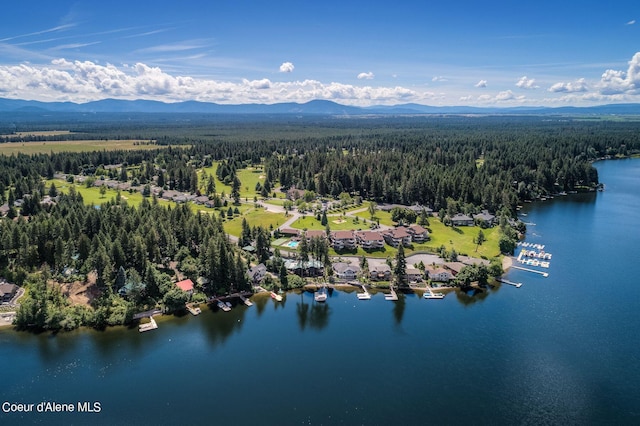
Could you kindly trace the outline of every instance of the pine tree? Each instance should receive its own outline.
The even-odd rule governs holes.
[[[404,249],[401,243],[398,248],[394,270],[395,278],[396,285],[399,287],[403,287],[407,286],[406,269],[406,261],[405,256]]]

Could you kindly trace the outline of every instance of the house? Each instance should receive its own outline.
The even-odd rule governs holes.
[[[386,230],[381,233],[386,243],[394,247],[398,247],[401,243],[403,246],[407,246],[411,244],[412,238],[410,234],[407,231],[405,227],[399,227],[394,229]]]
[[[429,240],[430,239],[428,231],[423,227],[419,225],[415,224],[411,224],[407,229],[407,231],[411,236],[412,241],[417,243],[421,243]]]
[[[288,237],[294,236],[298,236],[300,232],[299,230],[290,228],[280,228],[279,231],[280,234],[284,236],[290,236]]]
[[[337,262],[332,265],[332,268],[336,277],[340,279],[348,280],[352,280],[356,278],[361,271],[361,268],[357,265],[350,264],[342,262]]]
[[[10,208],[6,202],[5,204],[1,205],[0,208],[0,216],[6,216],[8,213],[10,209]]]
[[[482,210],[482,212],[473,216],[474,220],[479,221],[482,223],[486,224],[486,226],[491,227],[494,225],[495,220],[495,216],[491,214],[486,210]]]
[[[185,279],[187,280],[183,280],[176,283],[176,286],[182,290],[190,294],[192,294],[194,289],[194,283],[189,279]]]
[[[266,266],[262,263],[259,264],[253,267],[248,270],[248,276],[252,283],[257,284],[261,282],[266,275],[267,271],[267,270]]]
[[[5,282],[0,284],[0,302],[10,302],[16,294],[19,288],[17,285]]]
[[[374,265],[369,267],[370,275],[371,280],[383,281],[389,281],[391,278],[391,268],[385,263]]]
[[[327,235],[326,236],[326,231],[322,230],[307,230],[306,232],[305,230],[305,235],[308,241],[310,242],[312,238],[326,239]]]
[[[422,271],[416,268],[412,267],[406,267],[406,277],[409,282],[421,282],[423,276]]]
[[[331,238],[332,246],[336,251],[345,250],[343,249],[351,250],[356,248],[356,239],[353,231],[335,231],[331,233]]]
[[[292,260],[286,260],[284,265],[288,272],[301,276],[316,276],[323,275],[324,271],[324,266],[321,262],[312,259],[308,261]]]
[[[439,265],[435,266],[431,265],[427,265],[425,268],[425,276],[432,281],[443,282],[448,282],[454,278],[454,277],[450,271]]]
[[[197,204],[202,205],[209,201],[209,197],[205,195],[201,195],[193,199],[193,202]]]
[[[167,190],[162,192],[161,198],[165,200],[172,201],[174,197],[178,196],[179,194],[179,192],[177,191],[171,190]]]
[[[376,231],[361,231],[355,233],[356,238],[358,243],[363,249],[368,250],[372,250],[379,249],[384,247],[384,239],[380,233]]]
[[[474,224],[474,219],[466,215],[459,213],[451,217],[451,222],[453,226],[473,226]]]
[[[286,194],[286,198],[290,200],[295,201],[303,197],[305,192],[304,190],[300,189],[298,189],[294,186],[287,190]]]
[[[461,262],[448,262],[444,264],[444,267],[448,269],[451,272],[454,277],[466,266],[468,266]]]

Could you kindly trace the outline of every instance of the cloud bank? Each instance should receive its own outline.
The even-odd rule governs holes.
[[[288,81],[274,81],[267,78],[227,80],[228,81],[171,74],[158,67],[139,62],[132,65],[101,64],[90,61],[72,61],[61,58],[39,65],[24,63],[16,65],[0,65],[0,97],[32,100],[85,102],[109,98],[120,99],[144,99],[171,102],[193,100],[226,104],[296,102],[306,102],[316,99],[332,100],[348,105],[396,104],[410,102],[440,105],[453,105],[463,101],[471,105],[520,105],[526,102],[532,105],[574,104],[624,102],[640,102],[640,51],[629,60],[627,69],[607,69],[598,76],[591,79],[582,78],[557,82],[545,81],[546,91],[527,91],[532,95],[526,97],[509,90],[509,79],[503,79],[501,84],[495,84],[495,92],[477,96],[472,87],[449,87],[437,93],[426,90],[425,85],[406,87],[398,85],[374,85],[368,82],[375,78],[373,72],[362,72],[357,77],[368,84],[351,84],[304,79]],[[515,80],[517,89],[536,89],[543,83],[523,75]],[[295,66],[290,62],[284,62],[279,69],[284,73],[291,73]],[[487,88],[487,80],[479,80],[474,88]],[[443,81],[439,75],[435,80]]]

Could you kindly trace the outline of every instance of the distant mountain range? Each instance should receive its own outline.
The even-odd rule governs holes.
[[[316,100],[304,103],[248,104],[238,104],[232,105],[191,101],[172,103],[144,100],[122,100],[108,99],[79,104],[70,102],[43,102],[0,98],[0,112],[25,113],[43,113],[47,112],[74,113],[179,113],[244,114],[282,114],[305,115],[396,115],[419,114],[505,114],[516,115],[545,114],[614,115],[640,115],[640,104],[613,104],[585,107],[510,107],[506,108],[459,106],[432,106],[410,103],[391,106],[379,106],[363,107],[349,106],[326,100]]]

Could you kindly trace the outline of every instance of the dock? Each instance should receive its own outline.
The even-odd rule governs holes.
[[[550,275],[546,272],[544,272],[532,269],[522,267],[513,265],[512,268],[521,270],[525,271],[539,274],[543,276],[543,277],[547,277]]]
[[[242,295],[239,295],[239,297],[244,304],[249,307],[254,305],[253,304],[249,299],[248,299]]]
[[[427,291],[424,293],[423,298],[428,299],[443,299],[446,295],[440,292],[436,292],[434,293],[431,288],[432,287],[427,286]]]
[[[159,327],[153,318],[154,317],[149,317],[151,322],[142,324],[139,325],[139,332],[144,332],[157,329]]]
[[[504,279],[499,279],[500,282],[506,284],[514,286],[517,288],[520,288],[522,285],[522,283],[518,283],[514,282]]]
[[[398,299],[397,293],[395,291],[391,286],[390,291],[392,293],[385,295],[385,300],[393,301],[397,301]]]
[[[201,308],[188,305],[187,304],[187,309],[192,315],[196,316],[200,314],[201,312]]]

